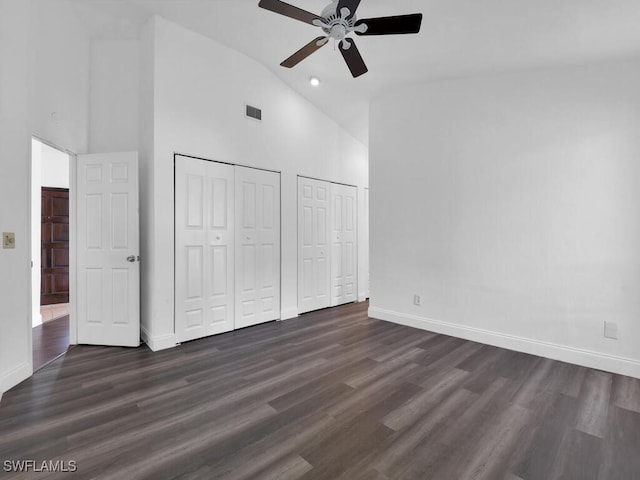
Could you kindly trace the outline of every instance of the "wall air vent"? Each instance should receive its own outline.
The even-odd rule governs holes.
[[[258,108],[250,105],[246,105],[246,116],[257,120],[261,120],[262,118],[262,113],[261,109]]]

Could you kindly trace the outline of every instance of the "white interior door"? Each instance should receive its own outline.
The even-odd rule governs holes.
[[[140,344],[139,254],[138,168],[136,152],[107,154],[77,155],[77,276],[77,339],[79,344],[91,344],[135,347]]]
[[[232,330],[234,325],[234,166],[177,156],[175,168],[175,242],[176,246],[175,265],[175,330],[178,341],[186,341]]]
[[[236,300],[236,328],[241,328],[273,320],[280,319],[280,175],[277,173],[237,166],[235,170],[236,244],[236,280],[235,284]]]
[[[323,308],[330,306],[330,298],[329,227],[330,183],[298,176],[298,311],[302,313]]]
[[[356,248],[357,236],[357,226],[356,205],[357,191],[356,187],[336,184],[331,183],[331,226],[331,306],[357,301],[357,252]]]

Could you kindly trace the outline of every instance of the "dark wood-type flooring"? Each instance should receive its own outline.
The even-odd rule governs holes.
[[[38,370],[45,365],[69,349],[69,316],[66,315],[61,317],[48,321],[32,329],[33,347],[33,365],[34,371]]]
[[[5,394],[0,405],[0,460],[21,459],[76,461],[78,472],[64,475],[40,473],[25,478],[204,479],[369,479],[632,480],[640,478],[640,381],[629,378],[370,319],[365,302],[308,314],[294,320],[267,324],[185,344],[177,348],[154,353],[143,347],[135,349],[78,346]]]

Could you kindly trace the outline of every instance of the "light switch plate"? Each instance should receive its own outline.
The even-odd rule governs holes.
[[[11,232],[3,232],[2,236],[3,238],[3,248],[6,249],[14,249],[15,247],[15,233]]]
[[[609,322],[605,321],[604,324],[604,336],[607,338],[613,339],[617,339],[618,337],[618,328],[617,323],[613,322]]]

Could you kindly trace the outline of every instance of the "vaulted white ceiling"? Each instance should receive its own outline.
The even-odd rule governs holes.
[[[340,54],[331,43],[292,69],[281,68],[279,63],[321,33],[318,28],[258,8],[258,0],[72,0],[93,36],[111,38],[135,36],[140,25],[152,15],[157,14],[237,50],[265,65],[284,81],[364,142],[368,140],[368,103],[374,95],[409,84],[431,80],[618,59],[640,57],[640,0],[362,0],[357,15],[364,18],[420,12],[424,14],[421,32],[417,35],[354,37],[370,72],[358,79],[352,78]],[[288,3],[318,14],[330,0],[290,0]],[[313,75],[323,81],[319,88],[311,88],[307,80]]]

